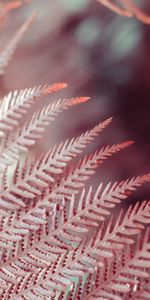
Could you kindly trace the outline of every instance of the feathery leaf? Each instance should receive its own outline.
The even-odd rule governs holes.
[[[20,151],[21,152],[28,152],[28,147],[29,147],[35,144],[36,140],[42,137],[42,134],[45,129],[46,126],[56,118],[58,114],[65,110],[72,105],[74,106],[74,105],[85,102],[90,98],[86,97],[79,97],[77,98],[71,99],[67,99],[59,100],[51,104],[46,107],[41,111],[34,114],[31,120],[32,121],[27,122],[22,129],[18,132],[13,139],[12,143],[6,148],[4,153],[0,156],[1,170],[3,171],[4,166],[12,163],[19,158]]]
[[[54,83],[54,84],[35,87],[18,91],[11,92],[3,98],[3,99],[0,106],[0,136],[4,136],[6,130],[7,131],[12,131],[15,127],[19,125],[19,124],[18,120],[21,119],[24,114],[26,114],[31,105],[38,99],[49,94],[56,92],[66,87],[66,83]]]
[[[150,219],[150,202],[141,205],[140,207],[136,206],[134,210],[134,215],[129,208],[123,219],[119,221],[119,227],[118,224],[118,219],[115,223],[113,229],[111,229],[112,219],[106,228],[103,227],[96,239],[93,239],[85,249],[84,242],[70,254],[60,254],[57,259],[57,265],[53,264],[43,267],[43,271],[44,277],[42,277],[40,266],[40,262],[44,264],[44,261],[38,260],[38,252],[31,254],[30,260],[26,257],[28,263],[35,259],[37,264],[37,269],[39,266],[39,272],[38,277],[35,275],[38,280],[35,284],[35,280],[32,278],[30,282],[31,286],[26,292],[22,294],[26,300],[29,295],[29,299],[32,299],[31,295],[32,295],[41,289],[43,291],[42,295],[47,299],[47,290],[52,289],[54,292],[59,291],[61,299],[63,299],[63,291],[69,284],[71,293],[74,288],[73,282],[71,276],[79,278],[85,274],[90,274],[96,271],[100,268],[101,275],[99,279],[102,286],[114,276],[116,275],[122,265],[124,265],[124,256],[119,252],[123,250],[125,254],[127,250],[134,242],[134,237],[135,235],[139,236],[143,228],[147,223],[147,208],[149,213],[149,221]],[[112,263],[115,262],[115,258],[120,254],[121,261],[119,261],[117,266],[112,267]],[[48,249],[49,243],[47,243],[47,247],[40,247],[40,252],[44,254],[45,249],[50,251],[50,248]],[[145,247],[143,252],[148,262],[149,260],[149,256]],[[133,230],[136,226],[136,221],[139,226],[139,230],[135,232]],[[45,260],[45,264],[48,263],[49,258],[44,255]],[[130,231],[130,239],[128,239],[128,226]],[[126,257],[126,262],[128,262],[130,251]],[[22,269],[25,262],[22,259]],[[105,278],[106,267],[107,269],[107,277]],[[84,288],[84,297],[87,291]],[[145,239],[144,246],[147,247]],[[54,254],[56,250],[51,250]],[[139,274],[145,275],[139,271]],[[143,217],[141,222],[141,216]],[[33,285],[38,285],[34,287],[34,289]],[[35,267],[35,260],[34,265]],[[30,277],[31,279],[31,272]]]
[[[131,180],[113,184],[111,189],[109,184],[102,193],[101,188],[101,184],[93,197],[90,189],[86,198],[83,191],[77,206],[77,208],[73,197],[67,214],[63,211],[58,213],[56,209],[52,215],[52,209],[49,213],[41,209],[35,211],[36,213],[32,219],[33,223],[29,223],[30,218],[28,216],[12,229],[8,228],[3,239],[1,236],[1,250],[3,253],[2,260],[8,258],[10,255],[10,249],[13,249],[11,260],[15,262],[10,264],[9,271],[16,274],[16,270],[17,268],[20,276],[25,267],[30,270],[30,274],[24,282],[25,286],[31,276],[32,285],[39,272],[38,279],[43,278],[41,274],[45,274],[48,268],[54,274],[53,265],[51,269],[48,265],[53,263],[59,255],[59,259],[58,270],[55,266],[55,272],[58,272],[62,265],[64,265],[64,254],[70,243],[74,242],[79,244],[82,238],[82,234],[78,240],[78,233],[84,234],[84,228],[96,226],[106,218],[110,213],[107,203],[105,208],[104,202],[106,198],[110,198],[110,191],[111,190],[112,198],[115,197],[122,201],[130,195],[126,191],[131,191],[149,179],[147,175],[143,175],[143,176],[131,179]],[[128,238],[122,240],[120,236],[119,246],[116,236],[116,233],[126,235],[126,231],[120,231],[127,223],[127,236],[129,227],[131,235],[135,234],[132,229],[134,225],[132,219],[134,218],[136,227],[137,218],[140,219],[142,215],[143,217],[142,223],[145,224],[147,216],[147,209],[150,208],[150,202],[147,205],[143,204],[140,208],[136,207],[133,214],[130,209],[122,221],[117,220],[113,231],[109,233],[109,225],[106,230],[102,241],[98,242],[103,247],[102,251],[96,249],[95,244],[90,246],[90,254],[92,250],[95,256],[98,252],[104,256],[112,257],[112,249],[118,248],[125,243],[130,244]],[[19,250],[20,255],[27,245],[30,247],[30,252],[24,253],[21,260],[19,258],[15,261],[15,255],[17,259],[18,252]],[[82,262],[82,267],[85,271],[89,269]],[[70,256],[69,256],[65,263],[71,263]],[[112,245],[107,244],[106,239],[111,240]],[[137,235],[143,227],[140,227],[136,233]],[[36,234],[31,234],[32,230],[36,230]],[[51,225],[48,233],[48,223],[52,224]],[[32,277],[32,270],[34,270],[34,276]],[[73,259],[73,265],[76,266],[75,262]],[[43,273],[41,273],[41,266],[43,269]],[[87,224],[83,221],[87,219]],[[38,221],[40,226],[38,230]],[[125,197],[121,197],[124,193]],[[6,249],[4,256],[4,248]],[[80,251],[76,257],[78,258]],[[56,220],[59,220],[57,225]],[[92,259],[89,258],[92,264]],[[5,269],[3,266],[3,273]],[[120,226],[118,222],[121,222]],[[80,226],[80,232],[78,229]]]

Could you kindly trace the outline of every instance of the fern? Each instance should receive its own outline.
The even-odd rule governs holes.
[[[114,2],[116,1],[110,0],[97,0],[97,1],[111,10],[116,13],[122,16],[127,17],[134,17],[145,24],[150,24],[150,16],[149,16],[140,9],[136,4],[134,0],[121,0],[117,1],[120,3],[116,4]]]
[[[24,34],[31,25],[33,21],[35,18],[36,14],[34,12],[28,19],[14,35],[10,41],[9,42],[5,49],[0,53],[0,74],[1,76],[4,72],[4,71],[12,57],[20,41]]]
[[[108,118],[83,134],[54,146],[47,153],[35,158],[30,158],[29,151],[42,135],[44,130],[63,111],[79,104],[84,105],[90,97],[80,97],[56,100],[40,111],[35,112],[29,121],[22,125],[22,117],[28,113],[31,106],[39,99],[66,87],[66,83],[54,83],[54,84],[35,87],[23,90],[11,92],[1,100],[0,109],[0,227],[0,299],[5,300],[21,300],[78,299],[110,299],[114,300],[129,299],[149,299],[150,295],[150,201],[146,201],[132,205],[126,210],[120,207],[132,193],[142,185],[150,181],[150,173],[139,176],[119,182],[104,184],[100,183],[96,191],[93,186],[88,187],[84,185],[107,158],[132,145],[134,141],[128,141],[103,147],[95,152],[77,159],[78,155],[83,153],[85,148],[111,123],[112,118]],[[0,68],[2,73],[11,58],[20,39],[34,18],[32,16],[17,33],[1,55],[0,62]],[[5,13],[20,6],[21,1],[12,1],[4,7]],[[114,10],[119,8],[111,5],[110,1],[99,1]],[[131,2],[124,4],[125,9],[128,9]],[[115,210],[120,211],[115,218]],[[131,5],[129,10],[127,14],[131,14]]]

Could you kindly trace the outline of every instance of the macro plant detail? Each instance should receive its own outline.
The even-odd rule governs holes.
[[[99,3],[105,6],[114,12],[122,16],[127,17],[129,18],[134,17],[140,21],[146,24],[150,24],[150,16],[148,15],[139,8],[135,1],[136,0],[120,0],[116,1],[112,0],[97,0]]]
[[[93,128],[78,136],[54,146],[48,152],[36,157],[30,156],[30,150],[42,136],[45,129],[52,122],[65,110],[69,110],[78,105],[84,106],[90,99],[84,96],[51,101],[48,105],[34,113],[30,120],[22,124],[22,118],[27,115],[31,107],[42,98],[66,88],[67,84],[63,82],[52,83],[10,92],[1,99],[0,106],[0,265],[0,300],[14,300],[97,299],[101,300],[142,299],[150,299],[150,200],[130,205],[128,209],[120,208],[132,193],[144,184],[150,182],[150,173],[112,183],[105,184],[101,182],[97,188],[85,184],[105,160],[132,145],[134,141],[126,141],[102,147],[91,154],[86,154],[79,158],[90,143],[104,130],[112,123],[112,117],[102,121]],[[34,13],[17,32],[0,55],[0,72],[3,74],[18,44],[26,31],[31,25],[35,17]],[[11,10],[17,8],[26,1],[11,1],[7,5],[3,4],[3,16]]]

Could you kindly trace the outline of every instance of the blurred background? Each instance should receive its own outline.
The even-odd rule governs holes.
[[[46,151],[50,146],[68,138],[76,136],[89,129],[110,116],[114,117],[112,125],[104,131],[92,146],[88,148],[88,152],[104,145],[115,143],[125,140],[135,140],[135,144],[128,149],[123,151],[107,161],[101,167],[94,178],[94,184],[98,184],[102,179],[105,183],[111,180],[119,180],[138,175],[149,171],[150,161],[149,157],[150,143],[149,137],[150,127],[150,27],[139,22],[135,19],[127,19],[116,15],[94,0],[33,0],[30,4],[26,4],[10,14],[0,28],[0,49],[2,50],[10,38],[33,11],[37,11],[37,19],[24,37],[5,73],[0,79],[0,90],[1,96],[12,90],[35,86],[41,84],[57,82],[68,82],[68,87],[64,91],[38,102],[38,106],[49,103],[49,101],[63,97],[90,96],[91,100],[79,107],[73,108],[66,112],[45,131],[44,139],[37,144],[35,151]],[[144,11],[150,14],[150,0],[145,0],[140,2]],[[145,193],[142,197],[148,198],[148,187],[145,187]]]

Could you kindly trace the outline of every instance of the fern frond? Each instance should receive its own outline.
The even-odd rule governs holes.
[[[43,298],[48,300],[47,293],[49,289],[55,290],[53,292],[59,291],[60,295],[60,299],[63,299],[63,293],[67,286],[69,280],[69,291],[70,289],[72,294],[75,287],[72,280],[72,276],[74,276],[78,279],[89,273],[90,274],[100,269],[101,274],[100,279],[101,287],[103,285],[119,272],[120,268],[124,263],[124,256],[119,252],[126,253],[127,248],[133,245],[134,241],[134,235],[139,236],[147,224],[150,220],[150,202],[144,202],[140,207],[136,206],[132,212],[130,207],[123,219],[120,214],[114,225],[113,229],[111,229],[112,219],[109,223],[107,227],[102,230],[97,238],[92,240],[89,245],[85,247],[85,242],[84,242],[72,252],[64,254],[60,254],[65,252],[60,246],[60,251],[53,244],[51,246],[47,240],[46,246],[36,248],[35,252],[30,251],[30,260],[27,255],[25,260],[16,263],[17,267],[21,266],[27,268],[27,262],[31,271],[30,275],[25,283],[25,288],[30,277],[30,283],[31,287],[21,292],[23,298],[18,298],[21,299],[31,299],[37,291],[42,291]],[[52,264],[52,258],[49,258],[45,251],[49,253],[50,252],[56,255],[59,253],[56,264]],[[113,264],[117,256],[119,254],[120,260],[117,266]],[[36,267],[36,276],[34,268],[34,276],[31,270],[31,262],[33,262],[33,266]],[[149,253],[145,251],[145,256],[149,262]],[[41,271],[41,262],[43,269],[43,274]],[[107,277],[105,277],[106,267],[107,269]],[[86,290],[84,286],[84,297],[86,293]],[[48,266],[44,265],[43,258]],[[126,262],[128,262],[128,254],[126,257]],[[40,256],[38,260],[38,248]],[[72,227],[70,230],[70,237],[71,235]],[[62,236],[63,241],[66,237]],[[138,273],[133,271],[134,275]],[[13,287],[14,291],[17,287]],[[36,279],[36,285],[35,282],[35,277]],[[93,290],[93,285],[91,285]]]
[[[140,10],[133,0],[119,0],[122,7],[121,7],[114,3],[113,2],[112,0],[97,0],[97,1],[111,10],[116,13],[122,16],[127,17],[131,17],[135,16],[136,18],[137,19],[145,24],[150,24],[150,16],[149,16],[145,13]]]
[[[24,114],[26,114],[31,105],[38,99],[42,97],[58,91],[66,87],[66,83],[54,83],[54,84],[35,87],[22,90],[18,91],[10,92],[8,95],[4,96],[4,97],[0,105],[0,136],[4,136],[5,132],[10,131],[12,131],[15,127],[19,125],[19,124],[18,120],[22,118]]]
[[[51,175],[56,173],[57,174],[61,174],[64,168],[69,161],[78,154],[82,152],[83,150],[105,127],[109,125],[112,119],[113,118],[110,118],[102,122],[95,126],[92,130],[88,131],[80,136],[76,138],[71,139],[71,141],[66,140],[64,143],[62,143],[58,146],[53,147],[53,148],[48,155],[49,155],[49,161],[51,157]],[[15,175],[15,181],[19,180],[17,179],[18,175],[20,176],[21,175],[17,173],[17,177]],[[53,173],[53,168],[55,168],[55,170]],[[40,161],[39,164],[40,166]]]
[[[109,299],[107,298],[114,300],[118,297],[118,300],[129,299],[136,299],[140,296],[142,300],[143,289],[147,284],[150,279],[150,227],[148,227],[145,234],[142,239],[143,240],[139,239],[135,248],[133,251],[134,255],[129,248],[125,258],[123,263],[118,272],[112,276],[111,280],[110,280],[95,292],[84,298],[88,300],[91,299]],[[148,296],[150,294],[145,292],[144,294]],[[150,205],[149,207],[149,216],[150,214]]]
[[[24,166],[21,166],[22,169],[20,173],[18,173],[18,165],[14,174],[14,179],[12,179],[12,185],[16,186],[16,182],[20,184],[20,179],[21,181],[25,179],[25,181],[23,181],[22,186],[24,186],[31,181],[31,183],[34,183],[33,176],[33,172],[34,170],[34,175],[35,177],[39,175],[39,167],[41,171],[41,172],[45,170],[45,177],[44,174],[41,178],[41,181],[40,186],[42,186],[42,178],[43,176],[43,182],[45,179],[45,183],[46,185],[46,180],[48,180],[48,173],[46,177],[46,167],[47,169],[47,173],[49,170],[51,174],[53,173],[60,174],[68,161],[72,159],[76,154],[80,153],[83,149],[97,134],[99,132],[103,129],[110,123],[111,119],[112,118],[110,118],[101,123],[95,127],[91,131],[87,131],[86,133],[76,138],[77,139],[72,139],[70,142],[66,141],[65,143],[61,143],[58,147],[54,147],[51,151],[46,154],[42,160],[41,159],[35,163],[34,168],[34,169],[29,168],[28,173],[26,173],[26,179],[24,170],[26,167],[26,160]],[[33,187],[29,185],[28,190],[31,191]],[[4,194],[1,194],[1,198],[4,198]],[[20,193],[23,193],[23,189],[22,192]],[[8,185],[7,188],[9,188]],[[44,186],[44,181],[43,184]],[[11,193],[13,192],[12,190]]]
[[[19,158],[20,151],[21,152],[28,152],[28,147],[32,146],[35,144],[36,140],[42,137],[42,134],[45,129],[45,127],[49,125],[49,123],[53,121],[58,115],[60,113],[68,108],[77,104],[82,103],[88,100],[90,98],[86,97],[77,97],[79,98],[74,98],[68,99],[58,100],[44,108],[43,109],[43,110],[34,114],[31,120],[32,121],[27,122],[24,126],[13,139],[13,141],[0,157],[0,163],[4,165],[10,164],[14,162],[15,160]],[[2,170],[3,172],[3,167]]]
[[[97,135],[99,133],[107,126],[109,125],[112,119],[113,118],[109,118],[95,126],[92,130],[88,131],[80,136],[76,138],[71,139],[71,141],[66,140],[65,142],[60,144],[59,146],[55,146],[46,156],[45,161],[50,159],[51,156],[51,164],[53,160],[53,166],[57,166],[57,173],[62,173],[62,171],[67,162],[68,162],[74,157],[78,154],[82,152],[83,150]],[[18,163],[15,169],[12,180],[12,184],[16,185],[16,183],[25,178],[25,173],[27,176],[27,171],[29,176],[30,172],[31,174],[32,165],[37,165],[37,160],[32,164],[31,163],[30,167],[28,171],[28,160],[26,159],[23,165],[19,160]],[[7,172],[7,169],[3,174],[2,181],[1,179],[2,190],[5,190],[9,188]],[[62,162],[61,168],[59,170],[58,166],[58,162]],[[38,162],[39,167],[42,161],[41,158]],[[5,152],[6,154],[6,150],[5,148]],[[64,166],[63,162],[65,162]],[[51,174],[52,176],[52,171]]]
[[[5,69],[10,61],[19,43],[24,34],[31,25],[33,21],[35,18],[36,14],[34,12],[28,19],[15,34],[6,47],[0,54],[0,75],[2,75],[3,74]]]
[[[25,212],[29,209],[34,207],[34,202],[29,205],[28,202],[23,202],[25,198],[34,200],[38,195],[41,195],[43,187],[48,187],[50,182],[53,182],[52,174],[60,174],[63,170],[66,165],[66,160],[61,161],[59,156],[54,158],[50,151],[44,158],[40,163],[40,166],[37,165],[36,167],[32,169],[30,173],[27,173],[25,177],[20,181],[15,184],[13,184],[11,188],[1,193],[0,203],[1,207],[1,215],[3,224],[9,223],[10,215],[12,220],[12,212],[15,208],[18,210],[21,206],[25,207]],[[72,191],[73,194],[77,193],[79,188],[83,187],[83,181],[87,180],[92,173],[95,172],[90,170],[95,169],[104,160],[109,156],[125,147],[129,146],[130,142],[125,142],[125,143],[114,145],[110,147],[102,148],[99,152],[94,154],[90,162],[88,162],[86,158],[82,160],[82,168],[84,164],[84,169],[77,167],[71,175],[72,181],[76,178],[76,171],[78,172],[78,176],[81,175],[79,178],[82,183],[77,183]],[[54,198],[56,200],[54,193],[58,195],[58,191],[62,192],[65,186],[71,184],[69,175],[68,178],[60,183],[59,187],[54,186],[52,192],[45,196],[45,201],[43,198],[43,204],[46,208],[51,203]],[[72,148],[70,154],[70,147],[65,154],[70,155],[71,153],[70,160],[72,157]],[[66,193],[64,195],[69,196],[70,191],[66,189]],[[81,137],[80,144],[84,143],[83,142]],[[57,197],[58,202],[61,197]],[[10,214],[6,215],[9,210]],[[83,177],[83,170],[85,174]],[[76,154],[75,150],[73,154]],[[19,212],[18,212],[20,217],[20,210]],[[25,213],[22,210],[23,215]],[[61,198],[63,199],[63,194]],[[88,171],[88,177],[87,175]]]
[[[133,144],[133,141],[127,141],[122,143],[104,147],[98,151],[95,152],[90,155],[86,155],[83,159],[81,159],[75,167],[71,168],[67,171],[67,175],[64,176],[60,182],[60,185],[56,184],[56,187],[54,187],[50,196],[50,199],[54,199],[58,201],[60,201],[64,198],[68,199],[69,200],[73,194],[77,194],[79,189],[80,188],[84,186],[84,182],[89,179],[90,176],[95,173],[95,169],[102,164],[105,160],[106,159],[117,152]]]
[[[59,273],[60,278],[62,273],[62,282],[66,277],[71,281],[71,275],[78,277],[85,275],[85,270],[87,273],[96,272],[99,267],[101,275],[99,283],[103,291],[103,285],[108,280],[108,289],[110,286],[110,280],[114,281],[113,280],[113,275],[116,280],[115,274],[120,271],[122,265],[124,265],[124,256],[119,253],[124,251],[134,243],[134,239],[135,235],[139,235],[145,227],[142,227],[150,223],[150,202],[146,203],[143,203],[138,209],[137,205],[131,213],[131,208],[128,210],[123,220],[121,220],[120,214],[115,224],[113,230],[111,229],[112,221],[111,219],[107,227],[108,228],[104,228],[105,233],[100,231],[100,236],[95,240],[91,242],[89,248],[88,246],[79,258],[79,254],[72,262],[68,261],[68,265],[62,267]],[[144,266],[146,269],[146,263],[147,261],[147,268],[150,267],[150,258],[149,254],[150,244],[146,244],[146,242],[144,239],[144,246],[137,260],[137,256],[131,261],[131,265],[133,268],[127,265],[124,269],[123,275],[127,274],[129,282],[131,282],[130,276],[138,276],[142,278],[148,278],[148,273],[141,270]],[[89,285],[93,289],[94,282],[92,276],[90,284],[88,282],[88,288],[87,292],[84,286],[84,293],[81,292],[80,298],[84,299],[83,295],[86,296],[86,292],[90,293],[89,292]],[[59,283],[60,285],[60,280],[58,279],[56,273],[56,278],[54,274],[50,279]],[[126,254],[126,263],[130,262],[130,256]],[[44,295],[44,286],[47,291],[46,281],[42,286]],[[116,258],[118,255],[120,258],[120,262],[118,259],[118,264],[115,263],[117,259]],[[150,237],[150,228],[148,228],[148,240]],[[146,261],[142,261],[140,261],[142,255]],[[107,270],[107,276],[105,276],[106,268]],[[140,262],[137,265],[136,269],[136,262]],[[62,284],[62,293],[64,289]]]
[[[15,185],[13,185],[7,192],[7,190],[0,194],[0,207],[4,213],[10,210],[17,209],[26,206],[24,200],[25,198],[32,199],[41,194],[40,188],[47,187],[50,182],[54,182],[54,178],[51,174],[57,174],[62,172],[62,167],[66,167],[66,163],[53,160],[53,158],[51,162],[51,152],[45,155],[40,164],[40,166],[33,168],[31,173],[26,175],[24,179]],[[107,146],[106,148],[102,148],[99,152],[97,151],[90,156],[85,156],[85,158],[79,161],[78,165],[70,173],[66,179],[62,179],[62,181],[59,186],[55,186],[49,197],[46,201],[47,204],[54,199],[58,201],[66,196],[68,198],[70,194],[78,193],[78,189],[84,185],[83,182],[89,178],[89,176],[95,172],[94,170],[107,158],[117,152],[129,146],[134,142],[128,141],[122,143],[111,146]],[[73,104],[77,103],[73,99]],[[70,100],[69,103],[70,106]]]
[[[44,207],[41,202],[41,207],[34,211],[35,214],[32,214],[32,220],[28,215],[12,228],[8,228],[3,237],[1,234],[1,259],[4,264],[11,259],[11,265],[9,265],[9,270],[13,275],[16,274],[16,270],[18,270],[18,274],[22,274],[23,270],[26,268],[31,271],[24,283],[25,287],[27,282],[31,277],[31,281],[35,281],[36,277],[41,278],[42,274],[45,275],[47,267],[49,269],[49,264],[54,262],[58,255],[60,256],[59,264],[64,263],[64,257],[63,255],[73,242],[77,244],[81,242],[82,237],[85,233],[88,225],[89,230],[93,227],[98,226],[100,222],[104,221],[110,213],[109,206],[106,199],[110,199],[110,190],[111,192],[112,198],[118,199],[118,203],[128,197],[129,191],[131,192],[140,185],[149,180],[150,175],[144,175],[140,177],[134,178],[130,180],[113,184],[111,188],[109,183],[103,191],[101,184],[93,197],[91,189],[90,189],[85,198],[84,190],[77,204],[74,198],[69,202],[70,206],[66,207],[66,210],[58,211],[55,209],[53,215],[51,210],[44,211]],[[124,224],[122,221],[122,228],[128,220],[127,215],[124,219]],[[141,207],[141,211],[144,215],[145,206]],[[27,251],[31,248],[29,252],[25,253],[25,246]],[[20,260],[17,256],[23,254]],[[3,266],[3,272],[8,273]],[[10,257],[11,249],[12,247],[12,254]],[[34,275],[33,277],[32,270],[34,270]],[[137,207],[134,213],[137,213]],[[41,272],[41,263],[43,268]],[[52,226],[48,226],[49,222]],[[33,235],[33,229],[35,232]]]
[[[68,195],[79,193],[78,189],[83,186],[83,181],[87,180],[91,174],[91,170],[95,169],[99,164],[109,156],[118,151],[128,146],[132,142],[127,142],[120,144],[106,147],[105,149],[102,148],[98,153],[94,154],[91,160],[84,159],[82,165],[81,163],[82,168],[77,167],[72,175],[71,173],[71,178],[69,177],[61,183],[59,187],[54,187],[51,193],[43,199],[41,204],[40,202],[26,214],[26,208],[24,215],[23,211],[20,217],[20,210],[19,213],[20,218],[19,223],[26,227],[24,228],[29,228],[32,230],[37,230],[37,226],[39,227],[41,223],[45,224],[46,216],[46,211],[52,210],[51,204],[52,200],[55,201],[60,199],[66,196],[68,199]],[[52,177],[44,173],[43,177],[39,178],[40,171],[38,168],[38,176],[33,173],[27,177],[29,181],[23,181],[22,183],[17,186],[13,186],[11,190],[4,192],[0,200],[1,207],[4,212],[1,212],[1,216],[3,224],[9,221],[9,216],[10,216],[12,220],[12,214],[8,216],[8,218],[6,212],[9,210],[17,209],[21,206],[25,206],[24,201],[20,198],[34,198],[40,194],[39,185],[43,187],[47,186],[47,182],[44,180],[52,180]],[[78,172],[78,179],[80,175],[80,182],[78,182],[72,186],[72,184],[77,176]],[[17,213],[14,214],[13,223],[16,218]],[[58,197],[58,192],[64,194]],[[29,226],[24,224],[24,221],[28,223],[29,222]],[[36,226],[31,224],[35,220]],[[8,240],[10,238],[8,233]],[[6,238],[7,234],[4,234]],[[38,212],[38,217],[36,216]],[[23,221],[23,224],[20,222]],[[3,236],[3,233],[0,235]]]
[[[91,194],[92,192],[90,188],[86,198],[84,194],[84,189],[78,204],[78,209],[76,206],[76,213],[75,210],[75,202],[77,206],[77,201],[74,201],[74,196],[71,200],[70,206],[68,208],[68,215],[64,216],[64,209],[59,217],[61,227],[66,221],[70,229],[78,220],[79,220],[79,224],[83,226],[83,227],[87,225],[92,227],[97,225],[100,221],[104,221],[109,214],[109,208],[113,207],[122,200],[126,199],[131,191],[136,189],[139,186],[150,180],[150,175],[148,174],[142,176],[118,183],[114,183],[112,186],[108,184],[102,193],[102,185],[100,185],[96,192],[93,198]],[[7,226],[7,233],[11,232],[11,226],[15,233],[15,228],[20,230],[25,227],[25,228],[29,227],[29,230],[32,230],[32,225],[28,226],[24,224],[30,223],[30,216],[33,222],[34,214],[35,216],[36,225],[37,225],[42,223],[42,219],[45,220],[44,225],[49,223],[49,214],[46,218],[46,210],[52,212],[53,208],[53,205],[48,207],[45,205],[44,198],[41,204],[31,210],[25,215],[19,215],[15,223],[12,214],[10,220],[4,223],[4,219],[2,219],[3,226]],[[53,228],[55,228],[55,221],[55,213],[52,218],[53,220]],[[0,234],[1,238],[3,237],[3,230]],[[36,214],[38,211],[38,219],[36,219]],[[66,234],[61,231],[61,235]],[[22,224],[20,228],[20,224]],[[35,228],[36,230],[39,228]],[[2,225],[1,228],[2,231]],[[66,233],[66,227],[65,230]]]
[[[33,159],[28,154],[29,147],[35,144],[40,137],[48,124],[52,121],[64,110],[70,107],[87,101],[89,97],[80,97],[55,101],[33,115],[30,121],[24,124],[22,119],[36,99],[57,91],[65,87],[65,83],[57,83],[50,85],[46,85],[9,93],[2,100],[0,104],[0,300],[77,300],[101,299],[106,300],[149,299],[150,291],[149,285],[150,281],[150,201],[145,201],[129,207],[125,213],[122,208],[118,214],[118,205],[124,202],[133,191],[143,184],[150,181],[150,173],[120,182],[110,183],[104,187],[100,184],[95,193],[92,186],[86,191],[84,187],[85,183],[100,165],[110,156],[131,145],[133,141],[128,141],[110,146],[103,147],[98,151],[84,157],[76,162],[75,157],[82,152],[89,143],[111,122],[112,117],[100,123],[91,130],[69,141],[62,142],[48,151],[47,153]],[[133,0],[122,1],[98,0],[102,4],[117,13],[127,17],[135,17],[144,23],[150,24],[149,17],[138,9]],[[16,33],[0,56],[0,74],[3,73],[23,35],[33,21],[35,14],[33,14]],[[10,1],[0,6],[0,20],[9,11],[30,0],[14,1]]]

